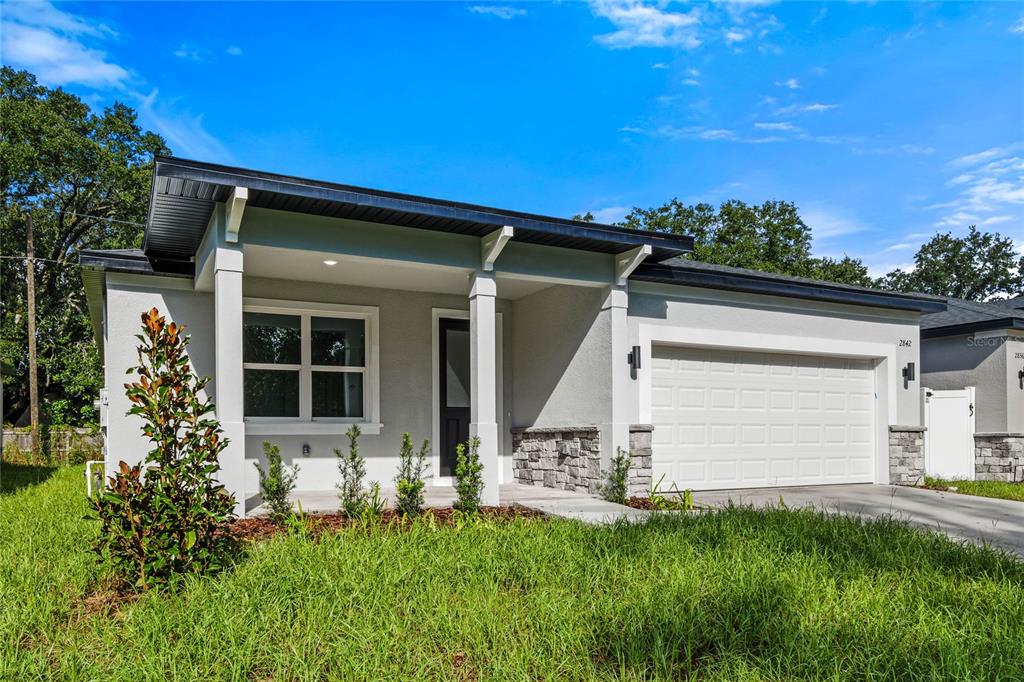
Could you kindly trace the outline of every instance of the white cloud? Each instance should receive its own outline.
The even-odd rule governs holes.
[[[911,144],[900,144],[900,150],[908,154],[930,155],[936,152],[935,148],[929,145]]]
[[[1017,23],[1011,26],[1010,31],[1011,33],[1020,34],[1024,34],[1024,15],[1022,15],[1017,22]]]
[[[667,64],[663,63],[654,63],[651,68],[656,70],[660,70],[667,69],[669,68]]]
[[[691,86],[699,86],[702,84],[699,80],[691,78],[682,80],[683,84]]]
[[[230,45],[225,49],[225,53],[231,56],[242,56],[243,52],[242,48],[236,45]]]
[[[795,104],[780,108],[775,113],[782,115],[796,113],[818,113],[838,108],[838,104],[811,103],[813,104]]]
[[[784,81],[776,81],[775,85],[786,88],[795,90],[801,88],[799,81],[795,78],[791,78]]]
[[[593,215],[595,222],[603,224],[610,224],[621,220],[632,208],[628,206],[610,206],[602,208],[596,209],[589,212]]]
[[[883,250],[885,253],[904,250],[913,249],[919,246],[915,243],[907,242],[890,245]]]
[[[765,130],[788,132],[796,132],[800,130],[799,128],[790,123],[784,122],[755,122],[754,127],[758,129]]]
[[[201,62],[206,61],[209,56],[209,51],[194,43],[186,42],[180,45],[177,49],[173,51],[173,55],[179,58],[194,61]]]
[[[939,209],[947,211],[936,219],[935,226],[941,228],[964,228],[971,224],[987,226],[1014,221],[1024,224],[1024,158],[1014,153],[1024,147],[1024,143],[1015,143],[958,157],[949,162],[949,167],[959,172],[945,184],[956,193],[950,200],[930,205],[928,209]]]
[[[596,36],[596,41],[612,49],[627,49],[637,47],[678,47],[693,50],[703,44],[699,36],[700,18],[699,9],[694,9],[687,13],[667,11],[657,6],[643,4],[637,1],[593,0],[591,4],[592,12],[597,16],[608,19],[615,27],[616,31]]]
[[[45,84],[53,86],[79,84],[95,88],[124,88],[132,78],[128,70],[113,62],[99,44],[103,40],[116,37],[116,33],[105,25],[90,22],[58,9],[48,2],[33,3],[9,2],[4,4],[0,31],[3,35],[3,60],[6,64],[31,71]]]
[[[956,167],[962,167],[973,166],[986,161],[1006,156],[1014,152],[1024,148],[1024,143],[1016,143],[1001,147],[996,147],[972,154],[959,157],[949,162],[949,165]]]
[[[528,13],[525,9],[506,6],[484,5],[478,5],[469,7],[470,12],[483,15],[490,15],[503,20],[508,20],[520,16],[524,16]]]
[[[726,30],[723,35],[727,44],[731,45],[745,41],[751,36],[750,31],[736,27]]]
[[[193,115],[187,112],[176,112],[158,98],[158,90],[154,89],[149,95],[139,95],[138,112],[140,120],[145,126],[151,128],[165,138],[176,154],[197,159],[208,159],[220,162],[232,162],[234,157],[222,143],[205,129],[202,115]]]
[[[854,218],[835,213],[833,209],[820,205],[811,204],[807,206],[802,206],[800,212],[802,219],[812,229],[812,237],[816,247],[822,242],[839,237],[867,231],[868,227]]]
[[[57,9],[50,3],[13,2],[4,4],[2,22],[4,63],[33,72],[42,83],[51,86],[80,85],[94,88],[95,92],[85,95],[84,99],[99,108],[115,97],[125,100],[136,107],[141,125],[162,135],[176,153],[198,158],[232,162],[234,158],[222,143],[206,130],[201,117],[178,111],[174,102],[158,99],[158,90],[152,87],[149,95],[140,94],[135,88],[139,86],[150,88],[142,77],[115,63],[103,49],[103,42],[116,39],[117,33],[107,26]]]

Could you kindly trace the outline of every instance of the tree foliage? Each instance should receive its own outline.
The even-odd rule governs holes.
[[[1013,240],[996,233],[981,232],[973,224],[965,237],[954,237],[951,233],[937,234],[920,248],[915,256],[915,268],[910,272],[894,270],[877,281],[877,286],[898,291],[914,291],[969,300],[982,301],[997,295],[1014,295],[1024,293],[1024,257],[1015,253]]]
[[[0,207],[0,239],[5,257],[26,253],[25,215],[30,211],[34,222],[37,288],[37,336],[40,389],[44,413],[57,423],[79,424],[93,419],[92,404],[103,381],[78,268],[78,252],[84,248],[127,248],[139,246],[147,208],[153,155],[170,153],[161,137],[139,128],[134,110],[118,102],[97,114],[73,94],[39,85],[32,74],[3,67],[0,71],[0,181],[3,191]],[[0,331],[0,360],[9,371],[4,374],[4,421],[15,421],[28,404],[27,334],[24,260],[7,258],[0,261]]]
[[[124,385],[132,406],[128,414],[142,418],[142,432],[154,446],[141,465],[130,466],[122,460],[107,489],[91,502],[103,526],[93,546],[123,580],[142,589],[167,584],[187,573],[207,573],[221,568],[231,545],[219,526],[232,518],[236,499],[216,480],[220,453],[227,444],[217,420],[209,416],[215,405],[201,396],[210,378],[198,378],[192,371],[186,351],[188,342],[183,326],[168,323],[155,308],[142,315],[144,333],[139,336],[138,358],[137,381]]]
[[[635,207],[620,224],[630,228],[689,235],[694,238],[693,260],[723,265],[866,286],[873,283],[862,261],[845,256],[840,260],[814,257],[811,252],[812,231],[802,220],[795,204],[784,201],[767,201],[759,205],[751,205],[739,200],[729,200],[716,207],[706,203],[687,205],[675,198],[662,205],[647,209]],[[593,217],[587,214],[576,218],[586,220]]]

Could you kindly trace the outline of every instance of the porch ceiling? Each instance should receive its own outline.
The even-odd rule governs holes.
[[[247,206],[265,208],[476,236],[482,236],[508,224],[516,229],[514,241],[612,254],[618,254],[642,245],[651,245],[653,262],[691,252],[693,241],[689,236],[649,232],[396,193],[167,157],[156,157],[152,192],[143,249],[148,256],[188,261],[194,256],[216,203],[226,200],[234,187],[247,187],[248,193]]]
[[[246,276],[339,285],[446,294],[465,296],[468,292],[470,271],[456,268],[347,256],[331,253],[248,245],[244,248]],[[498,296],[503,299],[514,300],[552,286],[550,282],[504,276],[497,273]],[[325,261],[336,263],[329,266]]]

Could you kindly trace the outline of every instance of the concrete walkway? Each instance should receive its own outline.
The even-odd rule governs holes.
[[[518,505],[548,515],[594,524],[612,523],[620,519],[641,520],[646,518],[650,512],[608,502],[588,494],[513,483],[500,485],[499,498],[501,505]],[[340,507],[336,490],[299,492],[295,497],[301,504],[303,511],[309,513],[336,513]],[[433,486],[428,483],[424,490],[425,506],[429,508],[451,507],[457,498],[453,486]],[[380,494],[392,508],[395,497],[395,488],[381,488]],[[249,509],[248,515],[260,516],[266,513],[263,505]]]
[[[824,511],[855,515],[867,518],[891,517],[916,526],[940,531],[954,538],[977,543],[986,542],[1024,556],[1024,502],[988,498],[916,488],[881,485],[860,484],[807,487],[752,489],[727,491],[694,492],[694,502],[699,506],[721,506],[730,503],[755,507],[778,506],[781,499],[789,507],[811,507]]]

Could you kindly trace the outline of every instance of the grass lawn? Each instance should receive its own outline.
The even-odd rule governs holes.
[[[891,523],[829,518],[811,512],[727,510],[705,515],[662,517],[639,527],[592,528],[561,521],[525,520],[452,529],[417,525],[410,531],[345,531],[312,541],[289,534],[250,546],[233,570],[215,578],[191,580],[179,593],[151,593],[112,610],[86,606],[102,575],[86,546],[97,527],[84,519],[82,468],[42,472],[5,466],[0,504],[0,680],[283,679],[611,679],[830,680],[900,679],[1017,680],[1024,678],[1024,564],[989,549],[961,547],[944,538]]]
[[[1024,501],[1024,483],[1012,483],[1001,481],[994,481],[948,480],[936,478],[926,477],[925,486],[932,489],[945,490],[951,486],[957,488],[956,492],[963,494],[1020,501]]]

